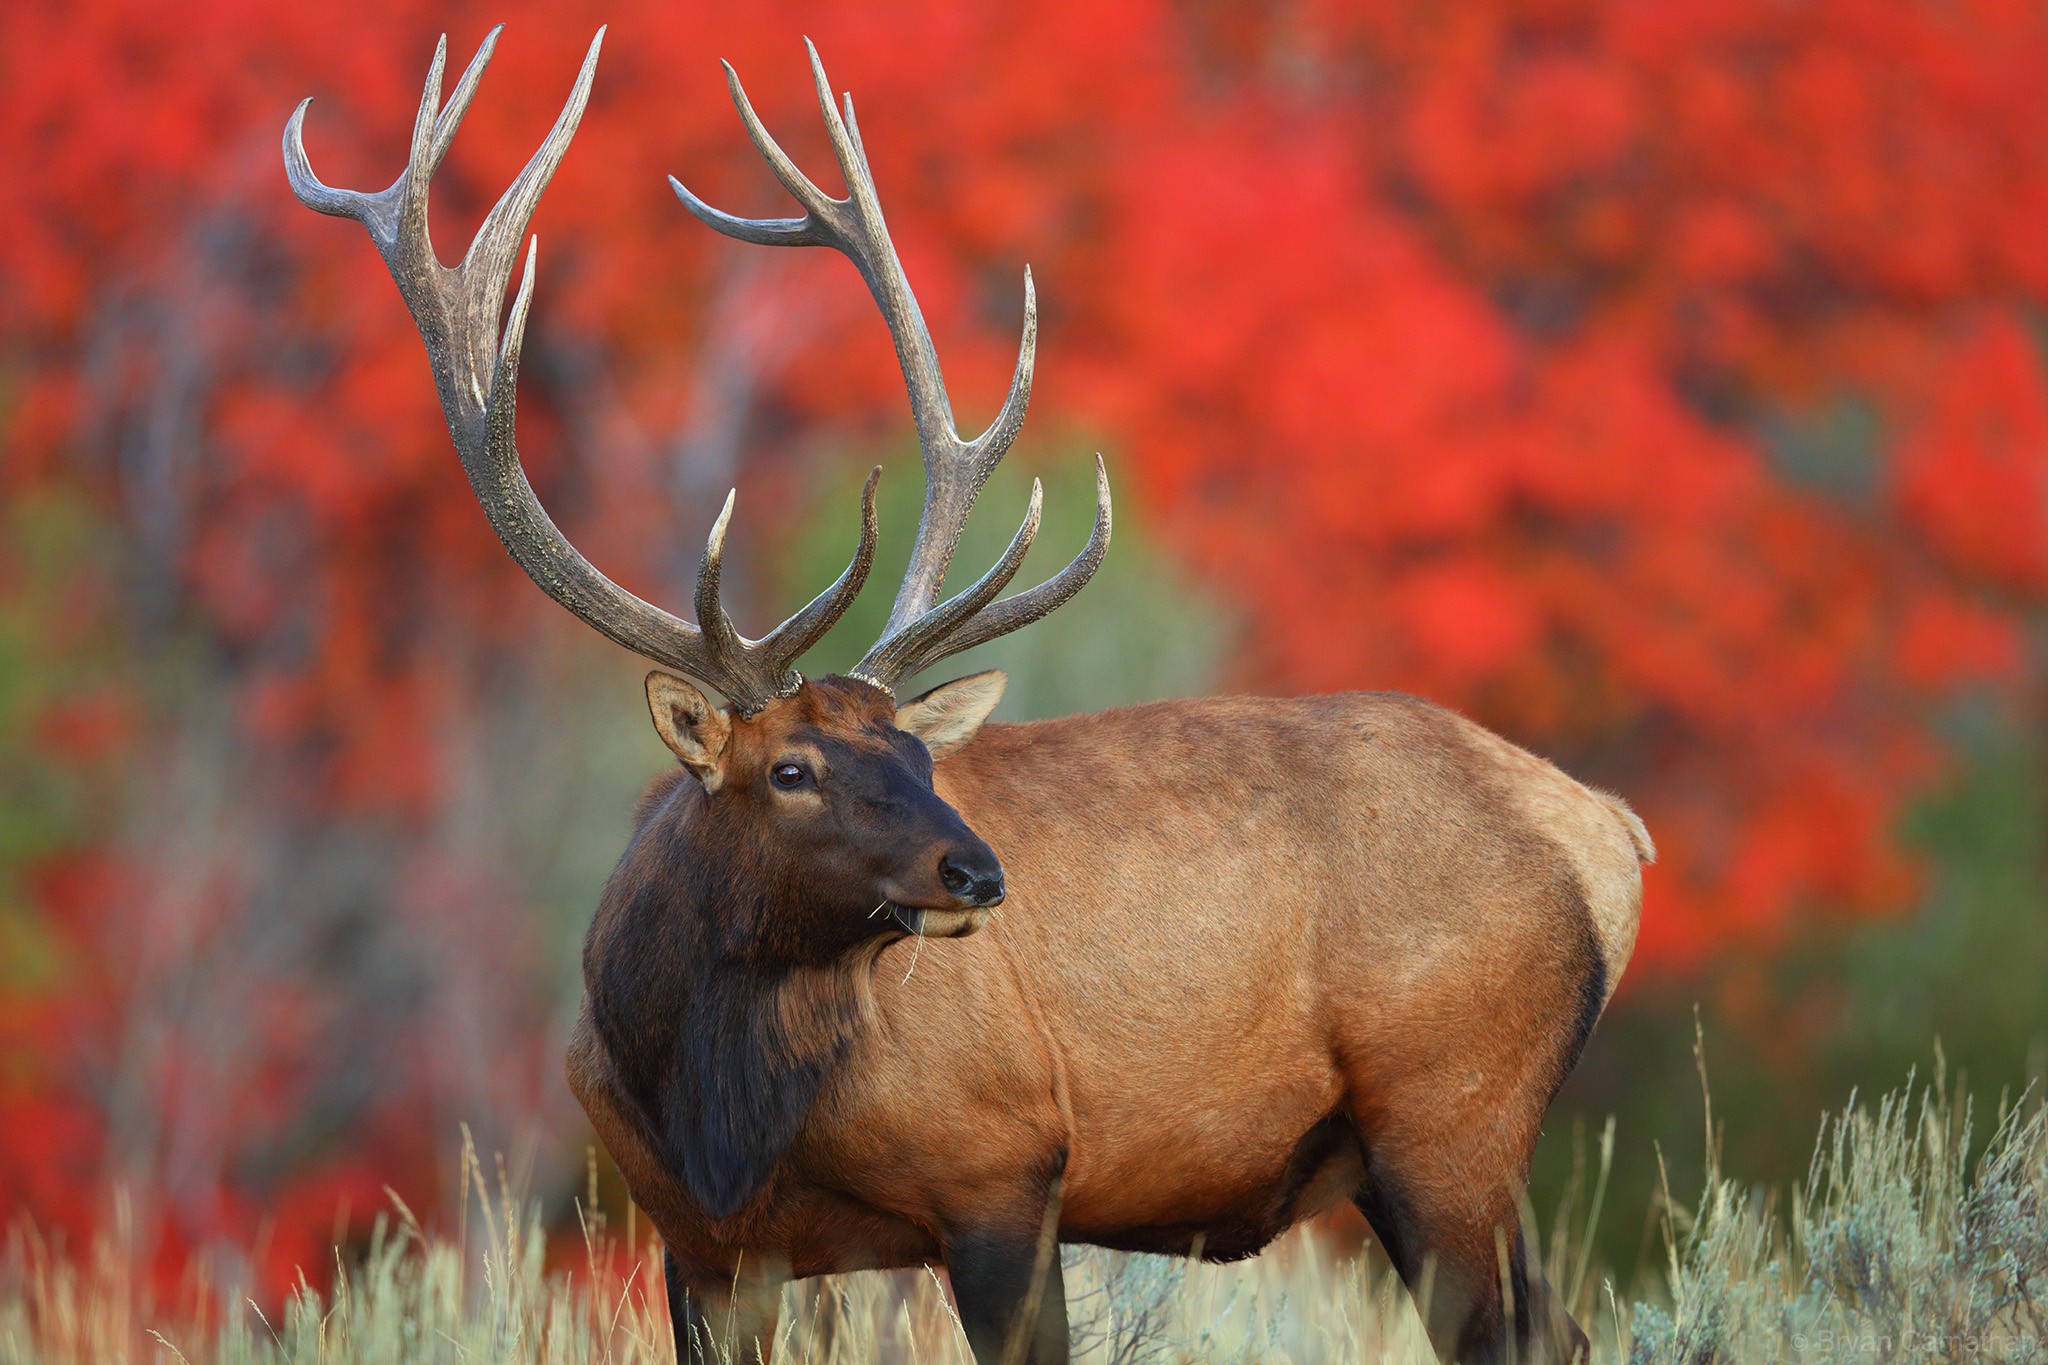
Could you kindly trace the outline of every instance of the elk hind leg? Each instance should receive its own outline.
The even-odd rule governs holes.
[[[1448,1365],[1573,1365],[1589,1358],[1589,1343],[1527,1251],[1518,1217],[1526,1158],[1504,1161],[1441,1129],[1415,1142],[1367,1144],[1364,1180],[1354,1200],[1418,1304],[1435,1353]]]

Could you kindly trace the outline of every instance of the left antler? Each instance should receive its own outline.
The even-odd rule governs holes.
[[[567,104],[542,145],[488,215],[459,266],[442,266],[428,237],[427,186],[445,156],[503,28],[493,29],[464,73],[445,108],[439,108],[446,53],[445,36],[439,43],[417,116],[407,168],[391,186],[377,194],[333,189],[313,175],[301,141],[307,99],[292,116],[284,136],[285,165],[294,194],[311,209],[359,221],[367,228],[410,310],[427,349],[446,419],[472,489],[504,544],[533,581],[570,611],[621,645],[717,687],[746,715],[801,684],[793,663],[847,610],[871,568],[876,538],[873,474],[864,489],[862,531],[852,563],[832,586],[758,642],[740,637],[719,602],[723,541],[734,501],[730,495],[711,532],[697,582],[698,628],[636,597],[594,568],[550,520],[525,477],[513,436],[517,369],[534,279],[535,246],[529,248],[520,288],[501,336],[498,321],[514,259],[539,197],[564,155],[587,103],[604,30],[593,40]]]

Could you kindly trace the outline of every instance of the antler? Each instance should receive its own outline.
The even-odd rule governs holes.
[[[881,637],[854,668],[854,675],[893,691],[898,683],[938,660],[1036,621],[1070,599],[1088,582],[1102,561],[1111,531],[1111,502],[1105,466],[1097,455],[1097,512],[1090,540],[1074,560],[1051,579],[1000,603],[991,604],[1017,571],[1038,529],[1043,494],[1036,479],[1022,525],[997,563],[969,588],[942,604],[938,601],[943,579],[977,495],[1021,428],[1031,389],[1036,333],[1036,306],[1030,271],[1026,269],[1023,338],[1010,389],[998,415],[981,436],[965,441],[958,432],[931,338],[887,231],[849,93],[841,116],[815,48],[806,40],[819,103],[849,197],[832,199],[804,175],[761,124],[730,64],[724,65],[731,96],[752,142],[780,182],[805,212],[798,218],[743,220],[702,202],[672,176],[671,186],[695,217],[726,236],[765,246],[829,246],[848,257],[866,282],[891,331],[922,448],[926,475],[924,505],[909,565]]]
[[[567,150],[587,103],[604,29],[591,44],[567,103],[540,148],[491,210],[458,267],[442,266],[428,238],[427,189],[452,140],[503,29],[499,25],[485,39],[444,108],[440,103],[447,39],[439,41],[415,123],[407,168],[390,187],[374,194],[330,188],[313,175],[301,141],[308,99],[298,106],[284,133],[284,156],[291,189],[309,209],[362,222],[380,252],[424,340],[447,422],[470,485],[502,542],[533,581],[568,610],[624,647],[717,687],[746,715],[793,691],[802,683],[792,666],[847,610],[871,568],[876,540],[875,469],[863,490],[861,538],[851,563],[835,583],[760,641],[749,641],[735,631],[718,597],[724,539],[734,503],[730,494],[711,532],[697,580],[696,607],[702,629],[640,599],[599,572],[567,540],[540,505],[523,471],[514,438],[517,369],[534,280],[537,240],[529,247],[519,290],[501,334],[497,323],[514,259],[541,194]]]

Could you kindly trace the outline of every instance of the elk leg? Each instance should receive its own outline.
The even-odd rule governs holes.
[[[947,1240],[945,1259],[960,1320],[977,1365],[1066,1365],[1070,1358],[1064,1289],[1058,1247],[1048,1225],[1042,1233],[1039,1227],[975,1230]]]
[[[664,1248],[664,1273],[679,1365],[767,1365],[772,1359],[779,1317],[781,1292],[789,1274],[773,1258],[748,1254],[732,1274],[686,1265]]]
[[[1426,1142],[1389,1152],[1368,1147],[1365,1180],[1354,1200],[1415,1299],[1439,1360],[1470,1365],[1496,1365],[1500,1362],[1570,1365],[1589,1359],[1589,1343],[1527,1253],[1518,1218],[1520,1179],[1474,1180],[1473,1151],[1460,1149],[1448,1134],[1436,1133]]]

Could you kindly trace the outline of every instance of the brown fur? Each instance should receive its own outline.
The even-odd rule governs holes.
[[[776,1277],[932,1262],[990,1228],[1029,1238],[1055,1197],[1060,1239],[1140,1250],[1247,1256],[1299,1219],[1356,1198],[1405,1275],[1435,1262],[1432,1333],[1444,1355],[1504,1349],[1497,1238],[1516,1241],[1516,1207],[1546,1105],[1574,1061],[1632,946],[1648,837],[1626,807],[1452,713],[1403,695],[1174,701],[1028,725],[991,725],[935,770],[935,789],[1003,859],[1009,898],[977,934],[917,944],[877,923],[833,960],[744,980],[707,976],[692,955],[789,925],[637,923],[662,916],[723,918],[723,907],[691,908],[671,857],[703,836],[711,801],[678,770],[655,781],[588,937],[586,1002],[568,1055],[571,1084],[670,1251],[677,1285],[767,1335]],[[765,1182],[731,1218],[711,1219],[691,1197],[634,1087],[649,1048],[664,1057],[689,993],[760,991],[782,1038],[754,1082],[815,1065],[817,1083]],[[888,702],[863,684],[828,678],[732,729],[730,763],[762,765],[803,725],[863,734],[888,725]],[[1583,1342],[1529,1266],[1512,1328],[1527,1352],[1565,1354]],[[672,982],[620,1018],[620,979]]]

